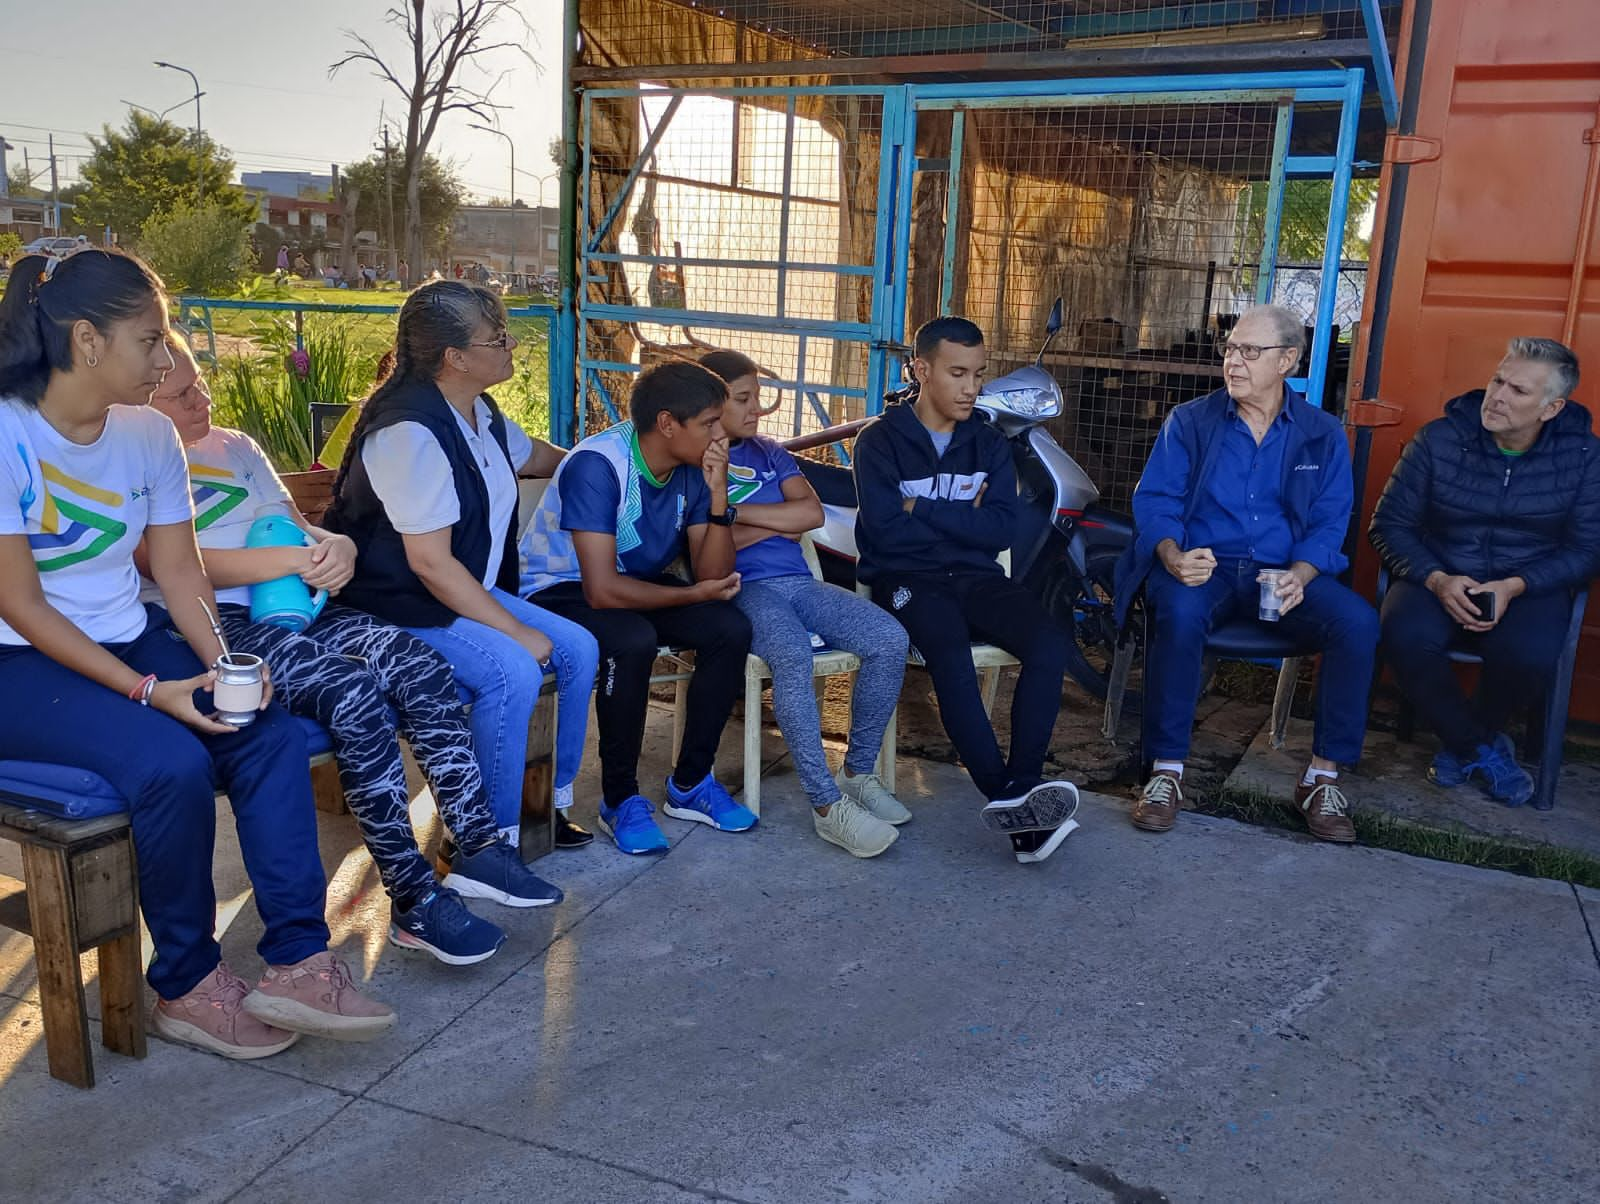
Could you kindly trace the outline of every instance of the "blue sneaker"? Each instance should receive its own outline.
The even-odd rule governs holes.
[[[1509,737],[1502,733],[1496,735],[1491,745],[1479,745],[1476,760],[1466,767],[1470,776],[1477,778],[1487,794],[1509,807],[1521,806],[1532,798],[1535,788],[1532,778],[1516,761],[1513,745]]]
[[[715,778],[714,774],[708,773],[706,777],[690,791],[684,791],[669,777],[666,782],[667,801],[662,807],[666,814],[677,819],[708,824],[721,831],[741,832],[752,828],[759,821],[754,813],[734,800]]]
[[[1448,789],[1461,785],[1469,779],[1469,762],[1464,762],[1446,749],[1441,748],[1435,755],[1427,775],[1429,780],[1437,786]]]
[[[408,910],[393,907],[389,939],[391,944],[404,949],[422,949],[449,965],[469,965],[484,961],[493,955],[505,940],[505,934],[500,928],[470,912],[455,891],[441,886]]]
[[[487,899],[510,907],[527,908],[546,906],[561,902],[565,896],[560,889],[535,875],[522,860],[518,852],[505,842],[498,840],[471,854],[458,851],[451,861],[450,871],[443,880],[443,885],[466,897]]]
[[[664,853],[670,850],[670,843],[652,817],[653,805],[643,795],[632,795],[614,808],[603,802],[599,808],[598,825],[606,834],[611,836],[621,851],[633,855]]]

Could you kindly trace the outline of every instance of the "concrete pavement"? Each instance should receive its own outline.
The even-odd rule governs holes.
[[[100,1087],[84,1093],[47,1079],[25,941],[8,935],[0,949],[0,1198],[21,1200],[533,1199],[553,1201],[1113,1201],[1586,1200],[1600,1181],[1599,953],[1600,895],[1561,885],[1301,839],[1189,814],[1164,838],[1133,831],[1118,800],[1087,799],[1079,832],[1045,865],[1022,867],[975,822],[976,800],[958,768],[905,759],[901,793],[917,815],[885,857],[860,863],[815,839],[793,773],[768,778],[761,827],[737,836],[663,820],[676,845],[663,859],[630,861],[602,844],[540,863],[569,899],[551,912],[491,911],[513,938],[485,965],[457,971],[382,943],[386,906],[349,817],[323,819],[335,933],[342,952],[402,1014],[391,1036],[361,1047],[306,1040],[274,1060],[238,1064],[154,1041],[145,1062],[99,1054]],[[218,855],[229,961],[253,974],[257,925],[233,847]],[[652,778],[665,764],[656,732]]]

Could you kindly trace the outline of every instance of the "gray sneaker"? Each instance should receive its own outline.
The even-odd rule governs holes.
[[[871,858],[883,853],[898,837],[898,831],[891,825],[876,817],[849,798],[842,798],[831,805],[826,816],[813,809],[813,820],[818,835],[824,840],[840,847],[858,858]]]
[[[912,813],[884,786],[877,773],[848,777],[842,767],[834,779],[844,797],[858,804],[877,819],[892,825],[904,824],[912,819]]]

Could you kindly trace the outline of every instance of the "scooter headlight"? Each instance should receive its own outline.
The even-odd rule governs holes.
[[[1039,388],[1008,390],[992,396],[992,403],[996,408],[1003,409],[1020,417],[1037,420],[1058,416],[1061,411],[1061,400],[1058,392]]]

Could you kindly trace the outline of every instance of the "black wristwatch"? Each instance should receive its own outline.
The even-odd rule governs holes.
[[[736,522],[737,507],[730,503],[722,515],[708,514],[708,522],[713,525],[731,527]]]

